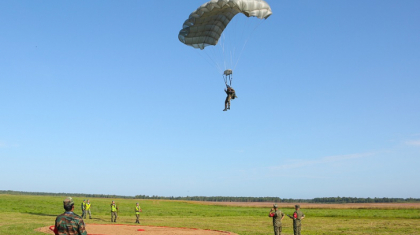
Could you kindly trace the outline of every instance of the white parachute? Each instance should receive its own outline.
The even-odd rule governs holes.
[[[256,17],[260,19],[267,19],[272,13],[270,6],[264,0],[213,0],[200,6],[197,10],[190,14],[189,18],[184,22],[183,27],[178,36],[180,41],[187,45],[197,48],[203,49],[207,46],[217,44],[221,35],[233,17],[239,13],[243,13],[246,17]]]
[[[237,14],[241,13],[248,18],[255,17],[259,19],[267,19],[272,13],[271,8],[267,2],[263,0],[212,0],[200,6],[200,7],[190,14],[189,18],[184,22],[183,27],[180,31],[178,37],[181,42],[191,47],[203,50],[206,54],[207,48],[205,47],[220,45],[219,52],[210,52],[207,56],[211,62],[215,64],[217,69],[223,74],[226,82],[232,79],[232,71],[230,67],[235,67],[242,53],[239,40],[231,35],[225,35],[224,32],[227,26]],[[254,31],[250,27],[244,31],[249,31],[249,36]],[[245,47],[247,40],[242,44],[242,50]],[[237,28],[243,28],[240,24]]]

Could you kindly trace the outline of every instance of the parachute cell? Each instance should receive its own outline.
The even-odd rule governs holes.
[[[183,27],[178,36],[179,40],[185,44],[193,47],[203,49],[207,46],[217,44],[221,35],[233,17],[239,13],[241,13],[248,17],[256,17],[260,19],[267,19],[272,13],[270,6],[263,0],[212,0],[204,4],[197,9],[197,10],[190,14],[189,18],[184,22]]]

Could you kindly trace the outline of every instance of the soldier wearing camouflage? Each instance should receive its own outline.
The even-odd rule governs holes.
[[[273,218],[273,222],[274,234],[277,235],[281,235],[282,229],[282,219],[283,219],[285,214],[279,210],[278,211],[278,207],[275,203],[270,211],[269,216]]]
[[[299,205],[295,205],[295,211],[293,215],[293,216],[288,215],[289,218],[293,219],[293,223],[294,235],[301,235],[301,219],[302,221],[305,217],[305,215],[300,211],[300,207]]]
[[[227,85],[227,89],[224,90],[227,95],[226,99],[225,100],[225,109],[222,111],[226,111],[231,109],[230,108],[231,99],[233,99],[237,98],[235,90],[231,87]]]
[[[82,215],[81,216],[82,218],[86,218],[86,214],[84,213],[86,213],[85,208],[86,210],[86,200],[83,200],[82,204],[81,205]]]
[[[87,235],[84,222],[82,218],[74,213],[74,202],[72,198],[68,196],[63,202],[65,211],[66,212],[56,217],[54,231],[55,235]]]

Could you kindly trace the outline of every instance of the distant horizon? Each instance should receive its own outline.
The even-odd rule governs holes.
[[[90,197],[105,198],[109,198],[105,196],[109,196],[111,198],[115,198],[138,199],[151,199],[160,200],[158,199],[166,200],[172,198],[194,198],[198,197],[207,198],[217,197],[226,198],[252,198],[256,199],[269,198],[277,198],[281,200],[294,200],[298,201],[300,200],[305,201],[305,200],[309,201],[317,199],[328,198],[338,198],[369,199],[395,199],[408,200],[412,199],[412,200],[420,202],[420,198],[411,198],[413,197],[405,198],[399,198],[377,197],[369,197],[365,198],[361,197],[344,197],[340,196],[334,197],[326,197],[306,198],[308,199],[300,198],[290,198],[272,197],[268,196],[264,197],[240,196],[220,196],[222,195],[214,196],[202,196],[197,195],[193,196],[164,196],[154,195],[150,196],[146,195],[140,195],[142,194],[132,196],[128,195],[105,194],[77,193],[69,193],[61,192],[57,193],[51,192],[38,192],[24,191],[4,190],[0,190],[0,194],[7,194],[7,192],[17,193],[17,196],[19,192],[24,195],[33,195],[33,194],[41,196],[47,196],[74,195],[78,197],[87,197],[88,194]],[[138,198],[144,196],[148,198]],[[106,197],[99,197],[104,196]]]

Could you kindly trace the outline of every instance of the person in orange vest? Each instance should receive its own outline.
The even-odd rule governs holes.
[[[140,219],[140,212],[142,212],[142,210],[140,206],[139,207],[139,203],[136,203],[135,211],[136,215],[136,222],[134,222],[140,224],[139,217]]]

